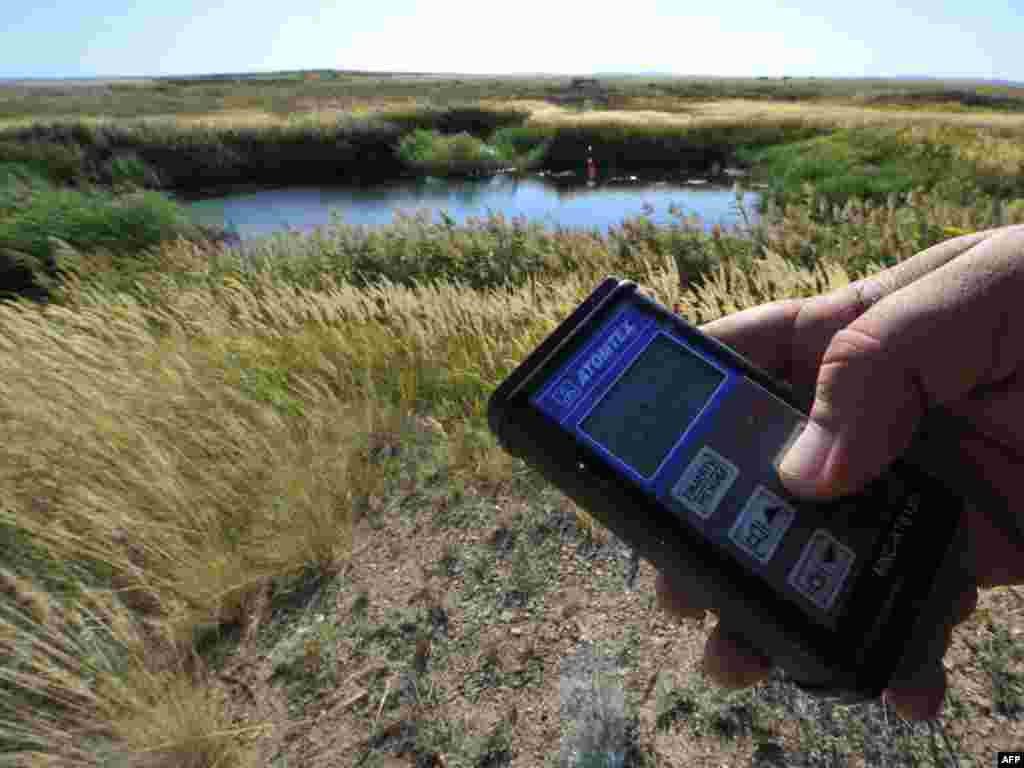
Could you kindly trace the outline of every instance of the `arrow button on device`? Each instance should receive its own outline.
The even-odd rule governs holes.
[[[747,501],[729,532],[729,538],[735,546],[762,564],[769,562],[796,516],[796,511],[764,486],[758,486]]]
[[[848,577],[855,559],[853,550],[839,542],[831,533],[823,529],[817,529],[807,543],[799,560],[790,573],[787,582],[793,589],[824,611],[830,610]]]

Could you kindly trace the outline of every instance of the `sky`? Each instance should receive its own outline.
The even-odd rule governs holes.
[[[329,68],[359,70],[480,74],[659,72],[685,75],[863,77],[930,76],[1024,81],[1021,35],[1024,0],[856,0],[732,1],[640,0],[583,3],[572,0],[515,0],[492,3],[461,0],[150,0],[3,0],[0,4],[0,78],[150,76]]]

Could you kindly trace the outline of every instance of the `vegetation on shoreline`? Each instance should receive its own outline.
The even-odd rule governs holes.
[[[809,140],[775,145],[759,150],[741,150],[743,158],[759,169],[763,178],[769,180],[771,197],[780,202],[799,195],[805,185],[811,184],[819,195],[838,205],[852,199],[881,201],[893,194],[905,194],[912,190],[929,191],[951,201],[966,203],[987,196],[1003,199],[1024,197],[1024,177],[1011,166],[990,164],[982,167],[969,149],[976,138],[948,130],[923,135],[914,129],[875,128],[871,129],[847,129]]]
[[[351,115],[323,123],[296,122],[258,127],[183,125],[168,122],[40,124],[0,132],[0,205],[18,206],[19,217],[0,217],[0,245],[5,295],[52,296],[55,274],[70,267],[57,263],[58,252],[102,250],[111,254],[140,252],[164,239],[203,237],[167,199],[141,189],[171,189],[182,193],[236,183],[282,184],[384,179],[409,174],[474,175],[511,167],[519,169],[579,170],[592,155],[603,172],[707,173],[740,162],[769,182],[768,204],[781,205],[805,199],[807,184],[813,187],[815,200],[829,207],[863,199],[878,203],[916,190],[959,206],[992,208],[991,220],[1000,221],[999,211],[1024,196],[1020,133],[1005,127],[977,130],[876,125],[842,128],[785,114],[755,122],[730,122],[719,119],[677,124],[621,123],[607,118],[579,123],[533,119],[523,109],[456,105],[381,112],[365,119]],[[146,269],[145,260],[118,257],[129,274]],[[118,202],[95,187],[120,195]],[[62,251],[59,240],[73,247]]]
[[[283,115],[318,109],[357,110],[371,104],[395,107],[426,103],[443,106],[456,102],[470,103],[563,97],[574,92],[572,77],[450,77],[321,71],[317,72],[242,77],[229,75],[201,78],[162,78],[130,82],[106,81],[73,84],[20,82],[0,89],[0,119],[14,119],[26,116],[52,118],[71,116],[137,117],[141,115],[206,114],[222,110],[256,110]],[[1024,106],[1024,88],[1011,84],[894,80],[769,77],[730,78],[598,76],[610,109],[661,109],[667,111],[697,101],[744,99],[772,102],[844,103],[859,106],[936,107],[952,111],[979,109],[1017,112]]]
[[[378,113],[368,117],[342,116],[330,121],[249,127],[177,124],[171,122],[39,124],[0,131],[0,162],[24,163],[60,182],[112,185],[126,176],[146,186],[186,192],[232,183],[336,183],[341,180],[382,180],[410,174],[484,174],[513,164],[524,169],[542,166],[553,170],[582,169],[590,146],[599,165],[610,173],[631,171],[700,173],[733,160],[737,150],[797,141],[829,132],[827,128],[788,118],[751,125],[711,123],[653,126],[592,122],[576,125],[527,121],[528,114],[517,110],[452,108],[443,110],[425,109]]]
[[[158,192],[135,190],[116,197],[104,190],[62,188],[37,175],[29,168],[15,164],[0,164],[0,300],[23,296],[36,300],[52,300],[60,297],[64,276],[83,270],[81,254],[103,252],[128,283],[135,274],[154,267],[144,254],[147,250],[177,238],[199,239],[205,236],[180,206]]]
[[[388,754],[455,767],[541,764],[557,750],[558,734],[539,715],[558,695],[559,657],[585,643],[580,616],[606,610],[587,629],[626,669],[623,728],[632,766],[653,764],[664,751],[694,746],[715,759],[823,766],[852,751],[880,764],[985,764],[972,724],[983,721],[1018,734],[1024,714],[1024,663],[1009,638],[1022,613],[1005,590],[984,592],[981,611],[956,634],[946,725],[916,728],[896,721],[884,704],[844,709],[822,706],[773,680],[751,692],[726,693],[704,686],[692,659],[707,626],[699,622],[660,628],[642,576],[588,519],[497,446],[484,421],[486,399],[496,383],[607,273],[627,276],[694,323],[767,301],[819,293],[901,260],[952,235],[1024,220],[1020,147],[1015,130],[831,125],[786,115],[755,122],[625,125],[607,118],[545,123],[523,110],[391,104],[390,112],[261,128],[153,123],[41,125],[0,133],[0,281],[20,269],[32,285],[0,299],[0,546],[0,765],[243,766],[305,760],[295,744],[319,727],[353,736],[343,749],[368,767]],[[605,166],[639,167],[745,161],[772,184],[757,224],[726,232],[680,216],[667,226],[637,216],[604,233],[551,229],[494,215],[462,224],[410,215],[378,229],[335,224],[315,232],[277,235],[240,250],[209,242],[156,187],[323,172],[325,152],[364,173],[473,172],[503,163],[577,168],[591,144]],[[164,97],[200,105],[272,94],[283,103],[329,87],[219,83],[171,84],[164,95],[116,89],[156,108]],[[610,98],[665,99],[672,82],[627,83]],[[550,748],[546,755],[516,754],[524,737]],[[811,83],[766,83],[774,99]],[[565,585],[571,581],[586,591],[585,609]],[[471,86],[436,85],[464,95]]]

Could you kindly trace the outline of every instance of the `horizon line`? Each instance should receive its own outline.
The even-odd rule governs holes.
[[[576,77],[639,77],[687,79],[766,80],[931,81],[986,83],[1014,86],[1024,85],[1024,81],[970,76],[952,76],[917,74],[893,75],[728,75],[637,70],[577,72],[524,72],[478,73],[414,70],[388,70],[313,67],[298,69],[277,69],[238,71],[178,73],[161,75],[140,74],[128,75],[26,76],[0,76],[0,84],[24,82],[48,82],[158,80],[196,78],[241,78],[254,75],[289,75],[307,73],[329,73],[369,76],[479,78],[510,79]]]

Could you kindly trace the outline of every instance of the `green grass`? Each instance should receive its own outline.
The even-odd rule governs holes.
[[[519,126],[497,130],[490,140],[480,139],[466,131],[448,135],[435,130],[416,129],[401,139],[396,152],[406,166],[417,171],[437,176],[465,176],[486,175],[511,167],[521,172],[535,168],[547,161],[550,142],[543,139],[543,132],[533,131],[525,127]]]
[[[450,218],[435,222],[422,215],[396,217],[391,225],[369,229],[337,222],[313,233],[274,236],[253,244],[243,263],[236,254],[210,255],[208,278],[213,285],[231,275],[250,284],[261,274],[291,285],[320,290],[333,281],[364,287],[389,283],[401,285],[457,283],[478,289],[525,285],[532,280],[547,281],[573,273],[590,258],[602,254],[613,259],[615,269],[630,276],[647,261],[672,260],[687,281],[697,281],[723,259],[749,265],[754,246],[750,240],[734,236],[717,237],[679,214],[672,224],[656,225],[643,216],[630,218],[605,233],[578,231],[553,231],[540,223],[508,219],[498,213],[456,225]]]
[[[84,267],[80,254],[101,252],[112,260],[119,284],[130,285],[135,274],[155,268],[147,249],[178,237],[196,238],[202,235],[182,208],[158,192],[138,191],[118,197],[102,190],[55,187],[33,168],[8,163],[0,165],[0,298],[26,297],[41,300],[56,300],[61,292],[61,275],[80,273]]]
[[[740,152],[743,159],[757,167],[759,176],[769,181],[771,194],[777,202],[784,203],[800,197],[809,184],[818,196],[831,204],[844,204],[847,200],[856,199],[883,202],[895,195],[902,195],[914,190],[936,190],[946,199],[964,202],[977,198],[979,194],[1024,195],[1024,178],[983,172],[973,163],[958,154],[953,143],[915,142],[907,138],[906,131],[894,129],[862,128],[837,131],[828,135],[759,149],[745,149]]]
[[[1019,672],[1020,662],[1024,660],[1024,650],[1005,626],[989,624],[990,636],[978,650],[980,664],[990,677],[993,691],[993,708],[1001,716],[1015,720],[1024,719],[1024,673]]]
[[[55,187],[31,168],[8,163],[0,166],[0,298],[23,296],[39,299],[55,299],[60,291],[60,275],[82,271],[81,252],[103,252],[113,260],[120,278],[130,285],[132,274],[153,267],[144,251],[176,237],[196,238],[202,235],[182,208],[159,192],[141,191],[118,197],[102,190]]]
[[[46,178],[59,185],[67,185],[81,182],[85,175],[85,154],[78,144],[52,142],[44,140],[16,138],[10,135],[0,141],[0,161],[7,170],[3,175],[15,174],[20,175],[27,173],[40,178]]]
[[[464,131],[453,135],[445,135],[435,131],[416,129],[400,141],[397,151],[398,155],[407,166],[432,175],[454,176],[487,174],[495,172],[509,162],[496,148]]]

